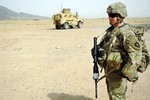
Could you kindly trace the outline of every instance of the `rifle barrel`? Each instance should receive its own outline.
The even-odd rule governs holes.
[[[95,98],[98,98],[97,93],[97,80],[95,80]]]

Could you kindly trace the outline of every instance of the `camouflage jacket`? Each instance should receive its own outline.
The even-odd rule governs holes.
[[[124,24],[124,25],[117,28],[114,28],[112,25],[111,27],[107,29],[106,33],[102,39],[99,45],[102,48],[106,51],[106,55],[105,64],[103,64],[103,66],[105,70],[106,74],[112,72],[116,70],[120,70],[121,72],[128,80],[133,81],[137,80],[138,76],[137,75],[137,67],[138,63],[140,63],[142,57],[141,46],[137,38],[134,33],[131,29],[131,28],[128,24]]]

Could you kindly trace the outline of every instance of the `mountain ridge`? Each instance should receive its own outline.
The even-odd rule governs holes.
[[[23,12],[18,13],[5,7],[0,5],[0,20],[35,20],[44,19],[48,19],[48,17],[41,16],[37,15],[28,14]]]

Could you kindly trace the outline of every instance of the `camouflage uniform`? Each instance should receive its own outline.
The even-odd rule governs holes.
[[[106,52],[106,59],[102,61],[103,60],[99,60],[99,64],[105,69],[106,79],[107,88],[110,100],[126,100],[125,94],[127,90],[127,80],[128,80],[132,82],[136,81],[138,79],[137,70],[137,66],[135,66],[139,63],[142,56],[140,43],[135,35],[135,34],[131,29],[131,27],[127,24],[122,25],[122,26],[115,28],[112,25],[111,27],[107,29],[106,33],[103,37],[101,41],[98,46],[99,48],[103,48]],[[126,17],[127,15],[125,5],[121,3],[115,3],[111,5],[110,4],[107,10],[107,13],[117,13],[121,15],[122,17]],[[124,9],[119,9],[119,8],[123,8]]]

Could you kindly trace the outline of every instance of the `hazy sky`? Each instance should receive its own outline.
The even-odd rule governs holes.
[[[54,14],[60,11],[61,9],[61,5],[65,8],[71,8],[71,10],[73,13],[78,12],[79,15],[84,18],[98,18],[107,17],[106,10],[109,4],[120,1],[120,2],[124,2],[122,3],[126,4],[128,13],[128,17],[150,17],[150,0],[0,0],[0,5],[4,6],[12,10],[18,12],[22,12],[37,15],[50,17]]]

